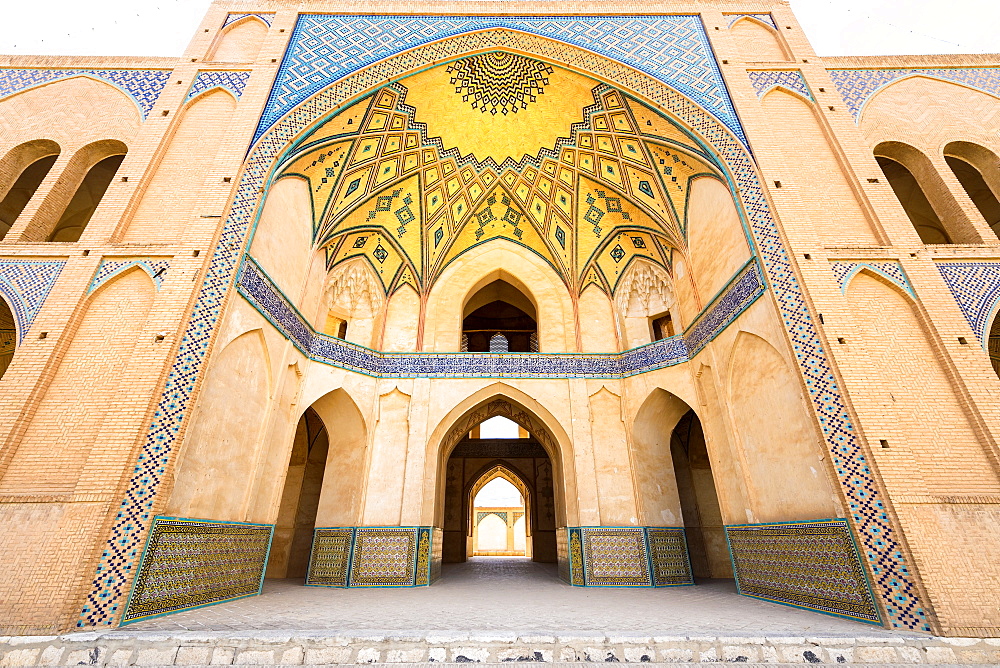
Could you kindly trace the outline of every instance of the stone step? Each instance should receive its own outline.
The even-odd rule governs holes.
[[[441,632],[412,633],[304,631],[210,632],[163,632],[119,630],[51,636],[0,637],[0,666],[57,666],[80,665],[110,666],[241,665],[351,665],[377,663],[406,665],[546,663],[553,666],[584,663],[732,663],[776,665],[790,664],[937,665],[1000,664],[1000,639],[942,638],[927,636],[884,637],[856,636],[656,636],[597,634],[553,634]]]

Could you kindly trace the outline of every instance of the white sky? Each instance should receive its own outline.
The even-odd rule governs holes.
[[[484,486],[477,494],[473,505],[476,507],[514,507],[523,505],[520,493],[510,482],[502,478],[496,478]]]
[[[0,31],[0,54],[180,56],[196,29],[211,0],[38,0],[32,1],[2,0],[4,30]],[[865,55],[1000,52],[997,27],[1000,22],[1000,0],[791,0],[792,5],[818,53],[822,55]]]

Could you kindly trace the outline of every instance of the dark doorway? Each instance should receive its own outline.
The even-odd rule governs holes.
[[[466,304],[463,316],[462,352],[538,352],[537,324],[535,306],[522,292],[501,278],[487,285],[475,293]]]

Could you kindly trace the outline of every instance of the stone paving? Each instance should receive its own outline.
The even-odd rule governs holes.
[[[350,590],[304,587],[301,581],[268,581],[261,596],[144,621],[111,631],[68,634],[64,636],[0,638],[0,666],[141,665],[320,665],[382,663],[422,666],[476,662],[481,664],[602,662],[791,664],[866,665],[1000,665],[1000,639],[937,638],[921,634],[900,632],[739,596],[730,581],[706,581],[694,587],[662,589],[572,588],[559,581],[554,567],[522,559],[478,558],[465,564],[446,566],[442,579],[430,588]]]

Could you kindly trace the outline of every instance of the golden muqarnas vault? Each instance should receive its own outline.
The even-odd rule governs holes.
[[[496,477],[511,481],[524,500],[525,555],[555,564],[569,586],[694,586],[695,578],[734,578],[743,594],[890,627],[954,635],[998,636],[997,607],[1000,408],[1000,159],[1000,73],[989,56],[818,59],[785,3],[766,2],[743,14],[733,2],[677,2],[624,16],[581,5],[573,17],[545,4],[518,5],[499,17],[462,3],[377,16],[335,1],[240,3],[217,0],[180,59],[7,57],[0,66],[0,436],[0,555],[5,632],[40,632],[105,627],[258,593],[265,576],[335,587],[432,586],[446,564],[473,555],[475,493]],[[518,439],[481,438],[480,423],[499,416],[518,424]]]

